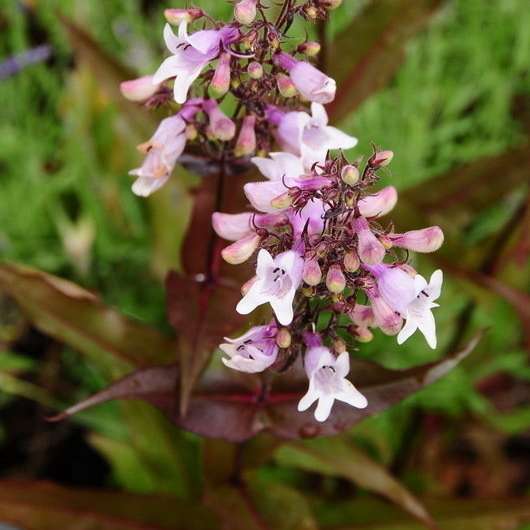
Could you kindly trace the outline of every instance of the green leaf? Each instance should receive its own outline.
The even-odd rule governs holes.
[[[320,439],[294,442],[280,447],[276,454],[276,460],[282,465],[288,467],[296,467],[308,471],[320,473],[326,475],[346,478],[361,487],[384,496],[407,511],[423,523],[429,528],[434,528],[433,520],[420,502],[381,465],[370,458],[362,451],[356,447],[352,443],[340,438]]]
[[[153,363],[167,362],[173,358],[175,349],[173,341],[163,336],[156,330],[129,319],[103,304],[97,296],[66,280],[33,269],[10,263],[2,263],[0,267],[0,290],[4,291],[14,298],[31,321],[43,332],[71,346],[87,356],[109,375],[115,377],[130,371],[131,367],[146,366]]]
[[[341,58],[330,62],[330,75],[336,79],[338,88],[335,99],[327,108],[332,119],[336,121],[355,109],[367,98],[376,91],[384,88],[395,73],[404,59],[404,51],[407,40],[423,28],[429,19],[443,3],[442,0],[380,0],[367,3],[366,8],[337,36],[330,49],[330,58]]]

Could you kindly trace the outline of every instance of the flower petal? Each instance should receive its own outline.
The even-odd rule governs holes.
[[[323,422],[327,420],[331,412],[334,403],[335,397],[326,395],[324,396],[320,395],[317,406],[314,414],[316,421]]]

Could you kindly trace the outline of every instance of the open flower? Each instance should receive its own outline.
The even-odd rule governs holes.
[[[138,177],[132,187],[133,192],[140,196],[148,196],[157,190],[166,183],[178,159],[184,150],[186,143],[186,137],[185,133],[186,123],[179,114],[162,120],[152,138],[147,142],[138,146],[139,150],[146,155],[141,167],[131,170],[128,174]]]
[[[277,327],[273,322],[271,325],[253,327],[245,334],[235,339],[225,338],[226,343],[222,343],[219,347],[227,357],[223,357],[222,360],[225,365],[236,370],[249,373],[255,373],[263,371],[275,362],[278,354],[278,347],[276,343]]]
[[[260,305],[266,303],[270,304],[279,322],[283,325],[289,325],[293,318],[293,302],[296,291],[301,283],[303,270],[304,260],[297,251],[291,250],[281,253],[273,258],[267,250],[261,249],[258,254],[256,274],[256,279],[239,303],[236,308],[237,312],[241,314],[248,314]]]
[[[324,422],[329,416],[335,400],[341,401],[357,408],[366,408],[367,400],[346,377],[349,372],[350,364],[348,352],[343,352],[337,358],[325,346],[313,346],[308,349],[305,355],[304,366],[309,382],[309,387],[307,392],[298,403],[298,411],[306,411],[314,402],[319,400],[314,414],[316,421]]]
[[[398,344],[402,344],[418,329],[422,332],[431,348],[436,348],[436,334],[435,321],[431,310],[439,305],[433,302],[440,296],[443,277],[442,271],[438,270],[433,273],[429,283],[420,274],[411,275],[400,268],[381,264],[373,266],[366,266],[376,278],[379,292],[387,305],[406,319],[406,323],[400,331],[398,337]]]
[[[438,269],[432,274],[428,285],[424,286],[413,301],[407,307],[404,316],[406,320],[405,324],[397,337],[398,344],[403,344],[418,328],[424,336],[431,348],[435,349],[437,344],[436,327],[432,309],[440,305],[434,302],[440,297],[443,279],[443,275],[442,271]],[[426,281],[421,277],[426,284]]]
[[[292,112],[282,113],[276,110],[269,112],[270,119],[276,122],[278,140],[283,149],[301,157],[305,167],[310,168],[314,163],[325,161],[329,149],[351,149],[357,144],[357,139],[348,135],[336,128],[328,125],[328,116],[322,104],[313,102],[311,106],[312,116],[305,112]]]
[[[175,78],[174,87],[174,98],[177,103],[184,103],[191,85],[197,78],[205,66],[219,55],[222,45],[226,45],[234,41],[238,36],[238,30],[230,26],[226,26],[218,30],[201,30],[191,35],[187,34],[187,20],[183,19],[179,25],[177,37],[173,32],[170,25],[166,24],[164,31],[164,37],[167,48],[173,55],[164,60],[153,77],[153,83],[157,84],[171,78]]]

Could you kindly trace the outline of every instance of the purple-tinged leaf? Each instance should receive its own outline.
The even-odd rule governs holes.
[[[2,263],[0,267],[0,289],[12,297],[35,326],[45,333],[69,345],[89,357],[111,376],[116,377],[128,372],[131,368],[166,362],[174,357],[174,343],[154,329],[129,319],[108,307],[95,295],[70,282],[37,270],[10,263]]]
[[[183,418],[176,409],[175,388],[178,376],[178,366],[160,366],[137,371],[116,382],[103,391],[72,407],[55,419],[61,419],[97,404],[113,399],[142,399],[161,409],[177,426],[204,436],[238,442],[251,438],[263,430],[286,439],[306,438],[337,434],[349,428],[364,418],[386,409],[444,376],[472,351],[482,336],[480,332],[460,351],[436,362],[406,370],[389,370],[369,362],[352,360],[352,381],[368,399],[368,407],[361,410],[337,402],[329,419],[322,424],[316,421],[311,410],[301,413],[297,412],[297,403],[305,392],[307,384],[296,365],[287,372],[268,381],[260,377],[231,371],[215,362],[197,384],[191,397],[187,413]]]
[[[443,4],[442,0],[379,0],[375,2],[368,2],[364,9],[338,36],[330,48],[330,56],[333,60],[328,61],[330,68],[328,73],[336,79],[338,88],[335,99],[328,107],[328,111],[334,122],[357,108],[363,101],[376,91],[384,88],[395,73],[404,59],[404,51],[407,40],[421,30],[436,11]]]

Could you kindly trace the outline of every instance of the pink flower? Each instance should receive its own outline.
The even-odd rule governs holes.
[[[324,104],[330,103],[335,98],[336,88],[336,84],[335,80],[327,76],[308,62],[297,60],[288,54],[280,52],[275,55],[274,60],[275,64],[288,71],[293,83],[302,96],[308,100],[314,102]]]
[[[120,84],[120,90],[123,96],[130,101],[139,102],[145,101],[155,94],[159,89],[161,85],[153,83],[153,76],[148,75],[135,79],[125,81]]]
[[[403,321],[400,315],[391,307],[389,305],[381,295],[375,286],[365,289],[367,295],[370,301],[375,324],[387,335],[394,335],[398,334],[402,327]]]
[[[314,414],[316,420],[320,422],[326,421],[330,414],[335,400],[341,401],[357,408],[365,408],[368,404],[366,399],[346,377],[350,369],[349,353],[345,352],[336,357],[324,345],[310,347],[305,354],[304,365],[309,382],[309,388],[298,404],[298,410],[301,412],[307,410],[315,401],[319,401]]]
[[[230,64],[231,60],[230,54],[226,52],[220,54],[219,60],[210,84],[210,93],[214,98],[219,98],[226,94],[230,88],[231,70]]]
[[[416,252],[427,253],[433,252],[439,249],[443,243],[444,239],[444,234],[440,227],[435,226],[422,229],[409,231],[402,234],[391,233],[386,235],[394,246],[408,249]]]
[[[291,112],[283,113],[270,108],[268,114],[270,120],[278,126],[277,137],[282,149],[301,157],[305,168],[310,169],[315,162],[325,162],[328,150],[335,149],[349,149],[357,145],[357,139],[344,133],[338,129],[328,125],[328,118],[325,108],[320,103],[311,103],[312,116],[305,112]]]
[[[235,136],[236,128],[235,123],[229,118],[226,115],[220,108],[215,100],[210,99],[203,102],[203,109],[207,114],[209,118],[208,133],[212,138],[222,141],[229,141]]]
[[[191,85],[197,78],[205,66],[218,56],[222,45],[226,45],[234,41],[240,35],[235,27],[226,26],[218,30],[205,30],[199,31],[189,36],[187,32],[187,22],[185,18],[180,22],[177,37],[173,32],[170,25],[166,24],[164,31],[164,37],[167,47],[173,55],[165,59],[153,77],[153,82],[157,84],[174,77],[174,98],[177,103],[184,103]]]
[[[385,255],[386,251],[384,247],[371,230],[367,221],[364,217],[357,217],[354,222],[354,227],[358,237],[358,255],[362,262],[366,264],[376,264],[381,262]]]
[[[359,201],[358,205],[361,215],[368,218],[382,217],[391,211],[395,206],[397,202],[398,196],[396,188],[392,186],[388,186],[383,188],[379,191],[373,194],[366,196]]]
[[[256,6],[257,0],[239,0],[235,6],[234,11],[234,16],[237,21],[242,24],[245,25],[251,24],[255,20],[257,10]]]
[[[240,132],[234,149],[235,156],[239,157],[248,156],[254,153],[256,146],[256,136],[255,129],[256,117],[252,113],[244,117]]]
[[[235,339],[225,338],[226,343],[222,343],[219,347],[227,357],[223,357],[222,360],[225,365],[236,370],[249,373],[256,373],[261,372],[272,365],[276,360],[278,353],[278,347],[275,339],[278,331],[276,325],[273,323],[266,326],[257,326],[253,327],[245,334]]]
[[[273,258],[267,250],[261,249],[258,254],[256,274],[256,280],[236,307],[237,312],[241,314],[248,314],[260,305],[266,303],[270,304],[279,322],[283,325],[289,325],[293,318],[293,299],[302,279],[304,260],[297,251],[293,250],[286,251]]]

